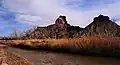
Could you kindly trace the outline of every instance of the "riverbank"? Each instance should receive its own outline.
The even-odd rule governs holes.
[[[88,56],[83,56],[74,54],[66,53],[61,53],[48,51],[40,50],[41,51],[29,50],[21,49],[19,48],[9,47],[9,51],[17,53],[21,55],[32,62],[36,65],[120,65],[120,58],[114,58],[108,57],[110,58],[102,57]]]
[[[47,50],[59,52],[63,52],[68,53],[68,52],[73,53],[84,55],[102,56],[109,57],[120,57],[120,38],[118,37],[114,37],[96,36],[97,37],[93,36],[95,37],[88,37],[76,38],[72,38],[56,39],[40,39],[24,40],[0,40],[1,43],[4,44],[20,48],[24,49],[33,50]]]
[[[26,59],[15,53],[13,53],[8,51],[6,46],[4,45],[0,45],[0,65],[34,65],[32,63],[26,60]]]

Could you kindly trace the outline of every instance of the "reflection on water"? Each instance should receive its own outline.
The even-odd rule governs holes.
[[[31,51],[25,50],[14,48],[9,48],[10,51],[15,52],[21,55],[27,59],[32,62],[36,65],[120,65],[120,59],[107,58],[97,57],[83,56],[77,55],[67,54],[57,53],[42,51],[32,51],[34,50]]]

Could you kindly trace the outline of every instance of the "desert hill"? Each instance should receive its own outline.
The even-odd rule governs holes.
[[[53,38],[71,38],[75,37],[90,36],[98,35],[107,36],[115,36],[119,37],[120,35],[120,26],[118,25],[114,22],[112,22],[108,16],[100,15],[99,16],[94,18],[92,23],[91,23],[87,26],[84,28],[82,28],[78,26],[73,26],[68,23],[66,19],[66,16],[59,16],[56,20],[54,24],[46,26],[47,27],[37,27],[35,30],[28,34],[26,34],[26,38],[38,39]]]
[[[87,26],[86,26],[82,32],[83,34],[81,35],[92,36],[97,35],[110,36],[120,36],[120,26],[118,25],[114,22],[112,22],[108,16],[99,15],[99,16],[94,18],[94,21]]]

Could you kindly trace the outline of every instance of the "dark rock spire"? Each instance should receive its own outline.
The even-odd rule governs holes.
[[[110,20],[110,18],[108,16],[100,15],[99,16],[94,18],[94,22],[101,22],[106,21],[106,22]]]
[[[59,16],[55,22],[55,24],[67,24],[66,16]]]

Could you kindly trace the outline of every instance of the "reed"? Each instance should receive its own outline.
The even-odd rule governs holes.
[[[42,49],[49,50],[62,51],[67,52],[78,53],[92,55],[108,56],[110,55],[110,56],[114,55],[115,56],[120,56],[120,39],[119,37],[115,37],[99,36],[91,36],[87,37],[75,38],[70,38],[54,39],[39,39],[23,40],[9,40],[6,42],[4,42],[5,43],[8,45],[10,45],[23,48],[28,49],[38,49],[38,50]],[[3,42],[3,41],[0,41],[1,42],[4,43]]]

